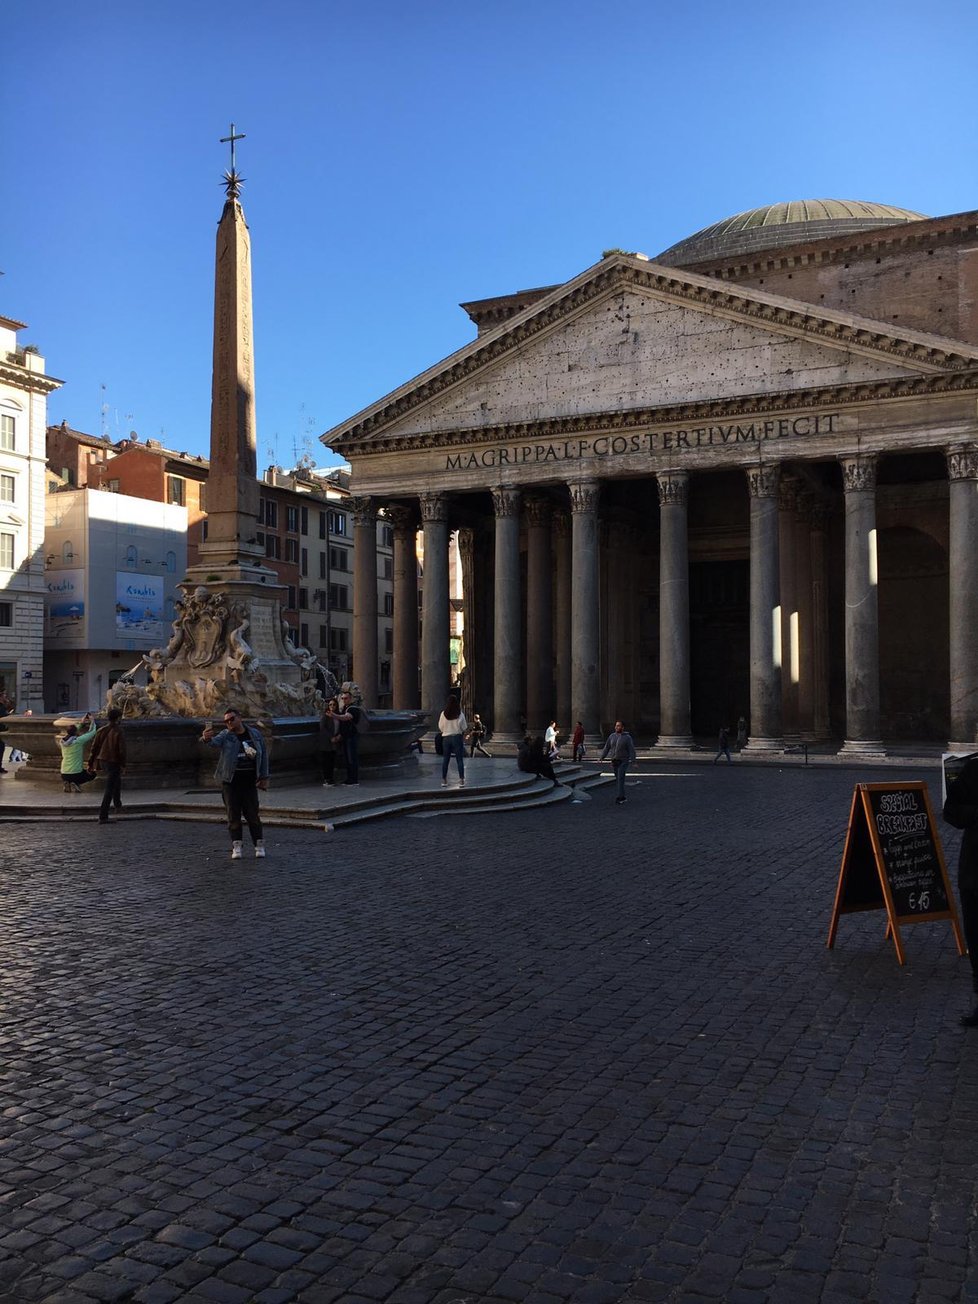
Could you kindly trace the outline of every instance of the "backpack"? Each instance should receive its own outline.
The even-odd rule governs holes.
[[[356,708],[358,714],[354,724],[354,728],[358,734],[363,734],[369,732],[370,728],[370,717],[365,707],[359,704]]]

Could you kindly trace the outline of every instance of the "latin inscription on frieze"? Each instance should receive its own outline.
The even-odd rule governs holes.
[[[599,460],[636,455],[655,456],[664,452],[679,453],[711,447],[744,446],[772,440],[793,439],[836,434],[842,429],[842,414],[834,412],[726,423],[713,423],[696,427],[665,429],[636,433],[522,443],[446,454],[445,471],[531,465],[595,459]]]

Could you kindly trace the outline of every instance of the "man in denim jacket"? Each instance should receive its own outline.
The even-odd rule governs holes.
[[[210,725],[203,731],[202,741],[221,750],[214,776],[222,782],[222,793],[232,845],[231,860],[237,860],[243,857],[242,819],[247,822],[254,844],[256,858],[264,858],[266,854],[259,812],[258,789],[267,790],[269,767],[267,750],[261,732],[245,725],[238,710],[229,706],[224,713],[225,729],[217,733]]]

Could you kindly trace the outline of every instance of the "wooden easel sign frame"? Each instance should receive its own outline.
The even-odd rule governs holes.
[[[857,784],[854,790],[844,851],[827,942],[829,950],[834,946],[839,916],[848,913],[885,909],[888,921],[887,934],[892,936],[899,965],[906,963],[900,930],[902,925],[949,920],[959,956],[966,952],[926,783],[916,782]]]

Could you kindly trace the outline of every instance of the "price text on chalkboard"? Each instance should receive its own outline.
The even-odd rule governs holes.
[[[827,946],[833,947],[840,914],[883,909],[888,915],[888,931],[892,934],[899,964],[905,960],[899,925],[945,919],[950,922],[960,955],[965,953],[953,897],[925,782],[860,784],[855,788]]]

